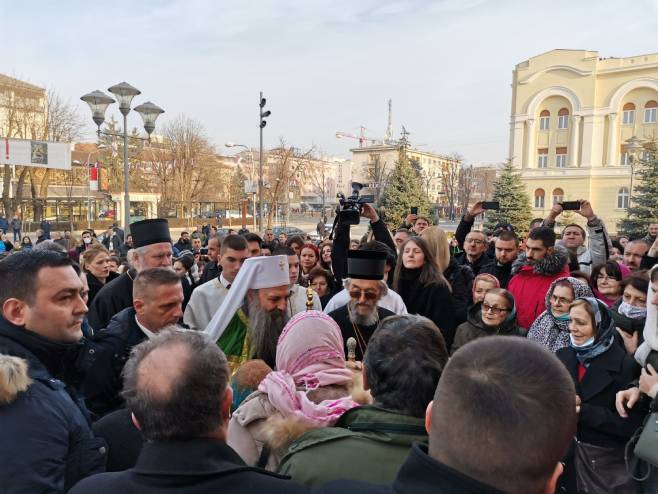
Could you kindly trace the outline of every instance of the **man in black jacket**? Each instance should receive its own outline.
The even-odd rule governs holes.
[[[101,416],[121,406],[123,402],[120,396],[121,386],[121,373],[133,347],[164,329],[173,328],[182,315],[183,290],[178,276],[174,271],[164,268],[155,268],[142,271],[137,275],[133,287],[133,306],[125,309],[114,316],[106,328],[96,333],[93,341],[89,342],[90,348],[94,348],[93,361],[86,373],[84,384],[85,395],[89,408],[97,415]]]
[[[76,389],[80,379],[75,363],[83,358],[81,326],[87,309],[82,297],[83,285],[69,257],[47,250],[18,252],[0,261],[0,409],[0,492],[32,492],[64,493],[82,478],[105,470],[106,443],[92,434],[87,410]]]
[[[333,482],[317,492],[349,494],[424,494],[475,494],[544,494],[553,493],[563,468],[561,462],[575,434],[577,421],[575,389],[570,377],[558,359],[546,349],[524,339],[493,336],[474,341],[455,353],[443,371],[432,404],[428,407],[425,423],[429,433],[429,446],[415,444],[392,486],[378,486],[346,481]]]
[[[222,267],[218,264],[221,245],[221,239],[217,236],[208,238],[207,249],[208,262],[205,263],[202,275],[197,286],[199,286],[218,277],[222,271]]]
[[[511,231],[504,231],[497,235],[495,242],[495,258],[494,262],[484,266],[480,269],[480,273],[486,273],[494,275],[499,280],[501,288],[507,288],[511,275],[512,266],[518,255],[518,250],[519,240],[515,233]]]
[[[237,494],[244,493],[300,493],[309,491],[279,475],[245,465],[241,458],[225,443],[232,399],[229,370],[226,358],[217,345],[206,340],[203,334],[196,332],[168,332],[160,334],[138,346],[126,366],[124,385],[127,404],[133,415],[133,419],[147,440],[143,447],[135,467],[122,472],[100,474],[86,479],[75,486],[70,494],[98,494],[127,492],[153,493],[184,492],[188,494],[222,492]]]

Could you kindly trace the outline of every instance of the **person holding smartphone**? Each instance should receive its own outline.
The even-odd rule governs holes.
[[[605,263],[609,258],[612,247],[610,237],[602,220],[595,215],[591,203],[583,198],[578,200],[554,204],[551,210],[543,222],[543,226],[554,228],[557,218],[566,210],[573,210],[587,220],[587,232],[580,225],[573,223],[566,225],[562,231],[562,238],[560,242],[577,261],[578,267],[577,269],[589,275],[594,265]],[[589,245],[585,246],[586,237],[589,237]]]

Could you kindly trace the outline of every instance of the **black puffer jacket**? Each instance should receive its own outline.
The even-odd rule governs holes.
[[[76,380],[75,363],[79,350],[75,344],[58,344],[15,325],[0,317],[0,370],[5,374],[0,381],[0,492],[64,493],[82,478],[104,471],[107,449],[105,441],[94,436],[84,404],[71,383]]]
[[[517,326],[516,314],[514,310],[513,316],[497,327],[486,326],[482,320],[481,311],[481,302],[469,308],[467,321],[461,324],[457,329],[451,352],[452,353],[471,341],[482,337],[499,335],[526,336],[526,331]]]

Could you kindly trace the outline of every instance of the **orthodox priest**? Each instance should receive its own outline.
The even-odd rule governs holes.
[[[385,252],[362,250],[349,250],[348,255],[348,277],[344,282],[344,286],[348,293],[350,298],[347,304],[329,313],[339,326],[343,336],[345,346],[347,350],[347,340],[351,337],[357,341],[355,360],[362,361],[369,339],[377,328],[381,320],[395,313],[378,305],[378,301],[387,293],[388,287],[383,280],[387,257]]]
[[[89,309],[88,318],[91,327],[97,331],[106,327],[114,315],[133,305],[133,283],[136,276],[140,271],[151,268],[172,266],[172,243],[167,219],[148,219],[130,224],[134,247],[133,265],[130,270],[108,283],[98,292]]]
[[[288,319],[287,312],[288,300],[290,296],[288,263],[286,256],[261,256],[246,259],[239,271],[227,295],[205,330],[209,338],[216,342],[226,355],[232,372],[236,371],[241,364],[248,360],[262,358],[271,368],[275,368],[276,347],[279,336]]]

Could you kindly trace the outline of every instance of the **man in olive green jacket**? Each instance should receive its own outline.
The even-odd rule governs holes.
[[[400,467],[408,456],[412,443],[428,441],[424,423],[425,411],[432,398],[442,371],[448,360],[446,345],[438,328],[428,319],[415,315],[403,315],[386,318],[370,339],[364,360],[363,379],[365,388],[370,389],[375,404],[356,408],[345,413],[333,427],[315,429],[306,433],[292,443],[280,464],[279,472],[291,476],[293,480],[311,486],[335,479],[361,480],[381,484],[391,483]]]

